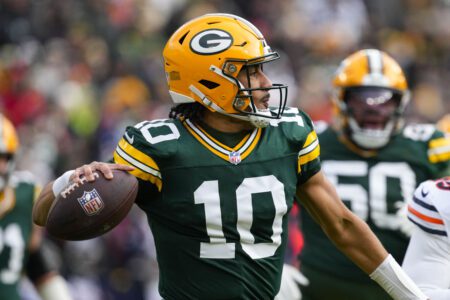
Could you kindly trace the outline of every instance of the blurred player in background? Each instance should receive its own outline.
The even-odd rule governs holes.
[[[64,279],[57,272],[53,257],[49,257],[50,252],[44,250],[42,246],[42,230],[32,223],[32,211],[33,203],[40,191],[32,179],[31,173],[14,171],[14,160],[19,144],[15,129],[11,122],[4,116],[0,114],[0,300],[20,300],[19,283],[24,271],[35,286],[43,300],[72,300]]]
[[[403,267],[405,270],[430,298],[434,300],[446,300],[450,299],[450,177],[445,177],[435,181],[429,180],[423,183],[417,188],[411,201],[408,207],[408,217],[410,221],[416,225],[412,233],[411,239],[403,263]]]
[[[418,124],[404,126],[404,113],[409,100],[409,94],[405,77],[399,65],[387,53],[374,49],[360,50],[351,55],[342,62],[334,77],[333,84],[336,89],[336,105],[338,116],[335,123],[330,126],[321,122],[316,123],[316,129],[321,145],[321,158],[323,171],[336,188],[340,197],[351,210],[367,223],[386,248],[397,261],[402,261],[408,244],[410,227],[406,219],[406,201],[411,198],[417,185],[424,180],[440,177],[449,164],[450,152],[450,139],[430,124]],[[306,285],[301,285],[302,299],[311,300],[320,300],[324,299],[343,300],[360,299],[371,300],[392,299],[387,293],[363,274],[350,260],[339,252],[306,211],[301,209],[301,221],[305,244],[300,256],[301,271],[310,283]]]
[[[337,246],[396,299],[427,299],[385,250],[366,224],[344,206],[320,169],[319,143],[311,121],[305,113],[295,108],[285,108],[287,87],[282,84],[273,84],[262,68],[280,57],[269,46],[259,30],[244,18],[227,14],[210,14],[193,19],[182,26],[170,37],[163,52],[170,95],[175,104],[170,113],[170,119],[147,121],[128,127],[114,154],[115,164],[93,162],[70,171],[45,186],[34,209],[34,219],[37,224],[45,225],[49,207],[62,189],[72,181],[79,182],[82,175],[89,181],[94,181],[93,171],[99,171],[107,178],[112,178],[112,168],[129,171],[139,179],[139,189],[136,202],[146,213],[154,236],[160,273],[159,290],[163,299],[273,299],[279,290],[287,236],[287,214],[297,195]]]

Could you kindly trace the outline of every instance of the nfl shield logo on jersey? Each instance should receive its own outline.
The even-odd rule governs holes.
[[[86,214],[89,216],[97,214],[104,208],[104,203],[101,198],[98,192],[94,189],[90,191],[84,191],[84,193],[82,197],[77,199]]]
[[[229,153],[229,160],[231,163],[236,165],[240,163],[241,161],[241,157],[239,152],[233,151]]]

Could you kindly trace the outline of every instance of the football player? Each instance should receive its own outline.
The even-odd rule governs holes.
[[[146,212],[154,236],[160,273],[159,291],[163,299],[273,299],[279,290],[287,235],[287,217],[296,195],[338,247],[375,280],[391,293],[394,299],[422,299],[426,298],[383,247],[364,222],[344,206],[320,170],[319,143],[311,121],[305,113],[295,108],[285,108],[287,88],[284,84],[273,84],[262,68],[280,56],[271,49],[259,30],[245,19],[230,14],[208,14],[187,22],[170,37],[163,52],[170,96],[176,105],[169,114],[170,119],[145,121],[127,129],[114,154],[115,164],[94,162],[67,172],[44,188],[35,207],[34,221],[44,226],[49,208],[55,197],[70,181],[78,182],[83,174],[89,181],[95,180],[91,172],[98,170],[108,178],[112,177],[111,168],[128,170],[140,180],[136,204]]]
[[[412,195],[418,184],[427,179],[440,177],[449,164],[450,152],[450,140],[432,124],[404,125],[404,112],[409,100],[409,94],[406,80],[403,71],[396,61],[385,52],[374,49],[365,49],[352,54],[342,62],[336,73],[333,82],[336,92],[335,102],[338,114],[335,123],[330,126],[321,122],[316,123],[316,129],[321,145],[321,159],[323,172],[336,188],[339,195],[348,208],[368,224],[387,250],[398,261],[402,261],[408,244],[410,227],[406,219],[406,202]],[[304,234],[305,245],[300,256],[301,272],[309,281],[309,285],[301,285],[302,299],[313,300],[331,299],[338,300],[366,299],[371,300],[392,299],[388,294],[371,280],[333,245],[311,216],[302,209],[301,216],[302,230]]]
[[[33,203],[40,191],[39,187],[34,183],[30,173],[14,171],[14,157],[17,151],[19,142],[14,126],[6,117],[0,114],[0,299],[20,300],[19,283],[24,270],[44,300],[68,300],[72,299],[64,279],[58,274],[50,252],[44,250],[42,246],[42,229],[32,223],[32,211]]]
[[[416,190],[413,197],[408,206],[408,217],[410,221],[416,225],[411,237],[409,244],[403,263],[403,268],[431,299],[436,300],[446,300],[450,299],[450,190],[450,177],[446,177],[435,181],[429,180],[421,184]]]

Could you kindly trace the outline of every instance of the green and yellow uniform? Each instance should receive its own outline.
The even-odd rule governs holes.
[[[405,253],[409,238],[401,230],[407,220],[397,212],[408,199],[412,198],[415,189],[419,183],[428,179],[440,177],[441,173],[449,166],[450,152],[450,139],[444,137],[443,133],[435,129],[434,125],[413,125],[405,127],[401,133],[393,137],[389,144],[370,157],[363,157],[352,151],[340,140],[336,131],[319,122],[316,127],[321,146],[322,169],[328,178],[335,186],[340,197],[349,208],[361,218],[366,221],[388,251],[401,263]],[[301,222],[305,240],[305,246],[301,254],[301,269],[305,276],[311,278],[311,285],[302,288],[303,299],[310,300],[338,299],[345,300],[360,299],[371,300],[391,299],[384,291],[333,245],[319,227],[304,210],[301,211]]]
[[[224,144],[211,135],[211,131],[189,121],[171,120],[144,121],[133,127],[128,127],[114,154],[115,162],[135,166],[133,173],[140,181],[137,203],[146,213],[154,236],[160,270],[160,294],[165,299],[273,299],[279,290],[287,233],[287,213],[292,206],[297,186],[320,170],[318,141],[309,118],[297,109],[286,109],[282,119],[272,121],[268,127],[251,131],[233,147]]]
[[[1,208],[3,213],[0,217],[0,299],[19,300],[18,285],[29,253],[28,249],[32,230],[32,214],[33,202],[39,191],[36,185],[30,179],[29,173],[19,172],[12,174],[11,183],[0,196],[0,204],[5,206]],[[12,193],[8,193],[11,188]]]

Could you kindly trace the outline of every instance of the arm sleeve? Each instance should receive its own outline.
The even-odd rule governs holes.
[[[26,266],[27,275],[34,284],[52,272],[57,272],[59,267],[60,259],[58,255],[52,247],[48,243],[50,242],[45,241],[36,249],[31,252],[27,261]]]
[[[434,300],[446,300],[450,299],[450,244],[447,238],[428,233],[418,228],[415,228],[403,262],[403,268],[406,272],[427,296]]]

